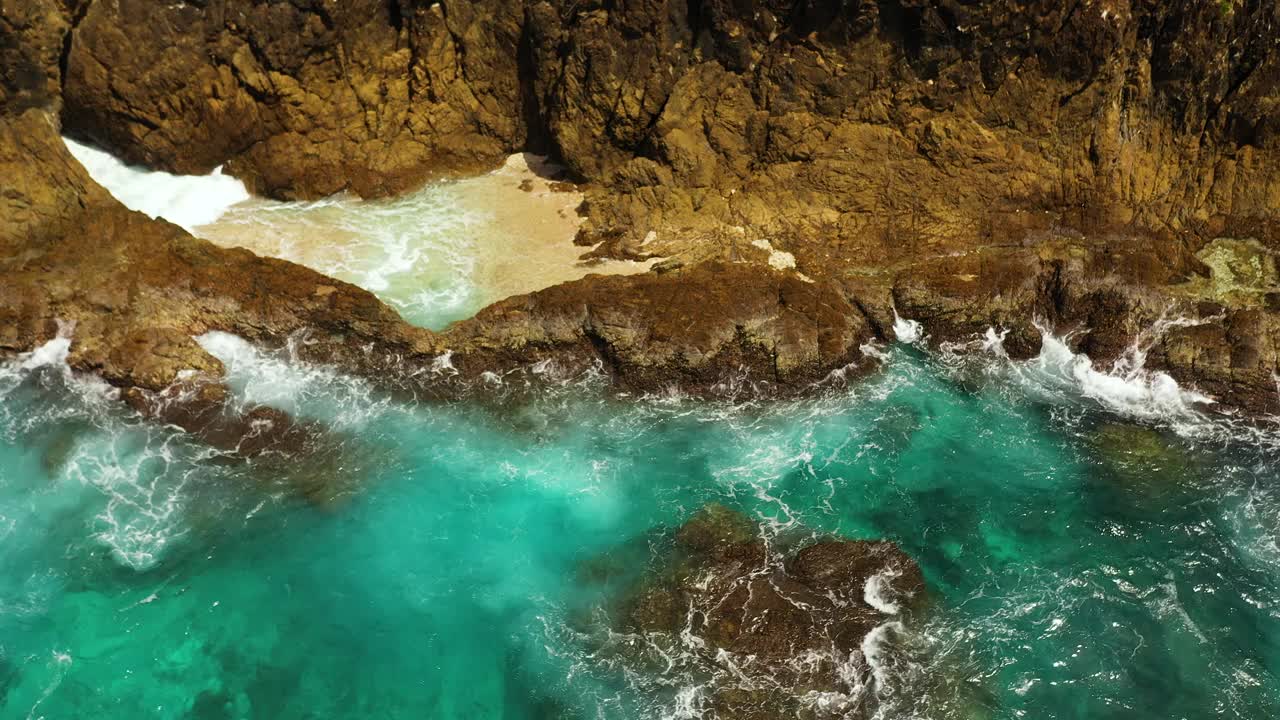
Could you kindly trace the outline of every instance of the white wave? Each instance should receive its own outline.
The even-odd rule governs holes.
[[[874,341],[871,341],[860,345],[859,350],[864,356],[872,358],[882,363],[888,362],[891,356],[880,344]]]
[[[877,692],[882,693],[891,688],[892,674],[892,661],[888,658],[891,651],[892,635],[905,632],[905,627],[900,621],[891,621],[876,627],[864,637],[861,646],[862,653],[874,681]]]
[[[900,342],[906,344],[914,344],[923,339],[924,335],[922,326],[920,322],[901,317],[895,310],[893,328],[896,339]]]
[[[222,361],[227,373],[225,380],[241,405],[268,405],[297,416],[324,420],[337,428],[360,428],[391,407],[389,398],[375,398],[372,388],[365,381],[327,367],[301,361],[297,356],[297,344],[307,342],[304,337],[293,337],[283,351],[273,353],[260,350],[239,336],[222,332],[211,332],[194,338],[204,349]]]
[[[1046,334],[1043,339],[1041,354],[1033,361],[1033,367],[1048,382],[1073,385],[1083,397],[1089,398],[1120,414],[1141,419],[1181,419],[1197,414],[1203,406],[1214,402],[1212,398],[1194,391],[1181,388],[1175,380],[1164,372],[1146,370],[1140,361],[1127,366],[1119,364],[1110,371],[1097,369],[1087,355],[1073,353],[1062,339]]]
[[[250,195],[242,182],[223,173],[221,167],[204,176],[178,175],[129,166],[104,151],[64,138],[65,145],[94,179],[128,208],[142,212],[154,218],[162,218],[193,232],[198,227],[216,221],[234,205],[249,199]]]
[[[1042,347],[1037,357],[1023,363],[1009,360],[1003,346],[1006,331],[989,328],[983,337],[969,344],[957,344],[943,349],[953,361],[966,353],[976,351],[979,356],[995,357],[999,364],[990,370],[1003,375],[1024,393],[1057,404],[1083,399],[1091,401],[1107,410],[1132,419],[1169,424],[1184,434],[1201,434],[1213,424],[1203,412],[1215,400],[1193,389],[1183,388],[1166,373],[1145,368],[1148,350],[1171,328],[1188,326],[1204,322],[1177,317],[1162,317],[1136,337],[1118,360],[1109,368],[1099,368],[1087,354],[1073,352],[1069,344],[1070,336],[1060,337],[1041,324]]]
[[[30,352],[20,355],[18,359],[18,367],[22,370],[32,370],[43,367],[52,367],[65,366],[68,357],[72,339],[65,337],[57,337],[36,348]]]
[[[188,483],[194,471],[191,467],[180,468],[181,463],[161,432],[148,433],[125,427],[117,427],[81,443],[69,464],[67,476],[87,487],[96,488],[106,499],[106,505],[96,517],[97,528],[93,538],[110,549],[113,558],[122,565],[140,571],[150,569],[158,563],[169,546],[187,533],[185,510]]]
[[[864,586],[864,601],[873,608],[885,614],[896,615],[900,613],[900,606],[889,597],[893,592],[889,582],[901,574],[897,569],[889,568],[868,578]]]
[[[662,714],[663,720],[695,720],[704,716],[703,708],[704,704],[703,698],[704,691],[701,686],[694,685],[681,688],[677,691],[671,712]]]
[[[446,350],[444,353],[434,358],[430,366],[430,371],[436,375],[455,375],[459,374],[452,362],[453,350]]]
[[[26,353],[20,353],[15,358],[0,364],[0,400],[4,397],[35,371],[48,368],[61,375],[67,386],[76,396],[78,400],[88,405],[102,406],[105,401],[116,398],[119,391],[95,375],[74,373],[67,363],[72,343],[71,333],[75,324],[63,324],[60,320],[58,336]],[[4,417],[4,408],[0,406],[0,420]]]
[[[1183,387],[1167,373],[1146,368],[1147,353],[1169,329],[1207,322],[1177,317],[1162,317],[1137,336],[1117,361],[1109,368],[1097,366],[1087,354],[1074,352],[1070,347],[1071,335],[1059,336],[1037,322],[1042,338],[1041,353],[1028,361],[1015,361],[1008,356],[1003,345],[1008,330],[993,328],[967,342],[942,343],[938,359],[951,373],[984,375],[1020,395],[1058,406],[1078,406],[1084,401],[1129,419],[1165,425],[1185,436],[1233,434],[1239,428],[1228,428],[1222,417],[1212,418],[1204,412],[1216,403],[1215,399],[1192,388]]]
[[[66,362],[71,345],[70,326],[63,326],[58,337],[0,367],[0,399],[36,373],[54,371],[60,376],[67,394],[53,406],[18,406],[17,412],[6,412],[10,407],[0,402],[0,435],[15,426],[38,432],[73,419],[84,424],[69,448],[65,461],[50,469],[50,503],[63,493],[78,496],[80,487],[94,491],[90,496],[105,501],[94,517],[91,537],[109,550],[112,558],[122,566],[141,571],[155,566],[171,543],[186,533],[183,512],[191,466],[177,461],[177,450],[171,445],[175,435],[165,427],[132,424],[122,417],[120,404],[114,399],[118,392],[96,377],[73,372]]]

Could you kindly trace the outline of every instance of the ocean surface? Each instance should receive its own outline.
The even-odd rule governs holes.
[[[243,460],[194,444],[180,433],[135,419],[102,383],[66,369],[67,337],[0,367],[0,718],[335,718],[707,718],[711,687],[733,679],[701,658],[692,638],[665,662],[636,666],[605,650],[610,599],[589,570],[604,558],[641,568],[658,560],[648,541],[714,501],[743,511],[766,537],[891,538],[922,565],[933,603],[902,630],[922,652],[875,652],[870,665],[851,668],[847,694],[870,693],[880,718],[1274,718],[1280,706],[1280,432],[1197,413],[1193,394],[1142,368],[1142,337],[1120,367],[1103,372],[1048,335],[1042,356],[1024,363],[1004,358],[995,332],[966,346],[926,352],[911,321],[900,321],[902,343],[880,348],[884,369],[855,387],[829,384],[795,402],[700,402],[680,396],[617,397],[596,376],[558,377],[546,366],[515,374],[487,401],[427,405],[396,399],[334,370],[255,349],[232,335],[209,334],[199,341],[225,362],[238,401],[273,405],[324,426],[323,438],[306,457]],[[535,393],[520,390],[538,373]]]

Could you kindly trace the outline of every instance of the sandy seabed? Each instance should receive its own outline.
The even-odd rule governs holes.
[[[456,304],[467,314],[498,300],[542,289],[593,274],[632,274],[647,271],[653,262],[581,260],[588,249],[572,242],[583,220],[576,212],[584,196],[570,185],[554,180],[560,170],[540,156],[519,153],[508,158],[501,168],[480,176],[436,183],[403,197],[384,201],[364,201],[343,196],[314,202],[285,203],[255,198],[236,205],[215,222],[194,228],[196,234],[220,245],[243,247],[262,255],[284,258],[365,287],[404,311],[414,305]]]

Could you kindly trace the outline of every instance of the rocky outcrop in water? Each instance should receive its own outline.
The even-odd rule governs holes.
[[[926,0],[820,3],[805,0],[584,2],[254,2],[152,3],[137,0],[42,1],[0,4],[5,170],[3,230],[22,269],[6,306],[8,350],[24,349],[49,334],[57,312],[79,321],[76,359],[125,383],[155,384],[185,357],[195,369],[217,369],[176,338],[156,359],[126,360],[127,334],[223,328],[262,341],[311,327],[319,356],[366,367],[369,354],[422,366],[449,346],[464,377],[553,357],[569,368],[599,364],[632,388],[690,383],[695,391],[743,374],[765,386],[802,386],[858,359],[862,339],[891,340],[893,310],[923,322],[933,341],[964,341],[992,326],[1007,330],[1005,349],[1018,358],[1038,351],[1037,317],[1103,364],[1116,360],[1156,319],[1171,314],[1204,320],[1146,339],[1146,363],[1250,413],[1276,412],[1280,291],[1274,267],[1280,194],[1277,154],[1280,6],[1250,1],[1164,3],[1124,0],[1084,3]],[[587,188],[581,241],[596,255],[666,258],[658,275],[626,280],[595,278],[501,304],[440,338],[407,328],[367,294],[270,261],[224,253],[143,218],[126,219],[55,145],[59,118],[66,131],[150,166],[199,173],[221,164],[266,195],[307,198],[344,189],[368,196],[397,192],[433,175],[481,167],[530,146],[557,155]],[[104,304],[67,291],[90,258],[69,237],[117,259],[87,284],[116,299]],[[121,305],[118,287],[138,287]]]
[[[673,388],[697,394],[784,394],[822,380],[835,369],[849,368],[851,378],[875,368],[874,360],[863,356],[861,346],[875,337],[872,321],[829,283],[806,282],[795,275],[749,265],[708,262],[686,270],[630,276],[596,276],[499,302],[445,332],[441,341],[450,348],[461,348],[450,361],[469,378],[491,369],[519,367],[533,358],[556,360],[569,373],[580,371],[595,363],[620,386],[642,392]]]
[[[703,686],[690,702],[710,717],[730,718],[823,717],[868,717],[893,688],[877,688],[873,663],[887,663],[903,619],[920,610],[925,602],[925,583],[918,565],[893,543],[834,539],[816,541],[786,554],[771,546],[751,520],[721,505],[710,505],[700,511],[675,532],[666,551],[635,585],[625,592],[610,615],[613,629],[601,651],[607,656],[618,651],[628,664],[641,665],[648,661],[670,663],[669,674]]]

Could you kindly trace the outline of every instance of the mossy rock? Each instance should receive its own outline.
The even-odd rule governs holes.
[[[1154,481],[1166,486],[1178,485],[1197,475],[1198,471],[1193,457],[1175,443],[1154,429],[1134,424],[1114,422],[1101,425],[1091,435],[1091,441],[1103,466],[1121,480],[1132,485],[1143,485]]]

